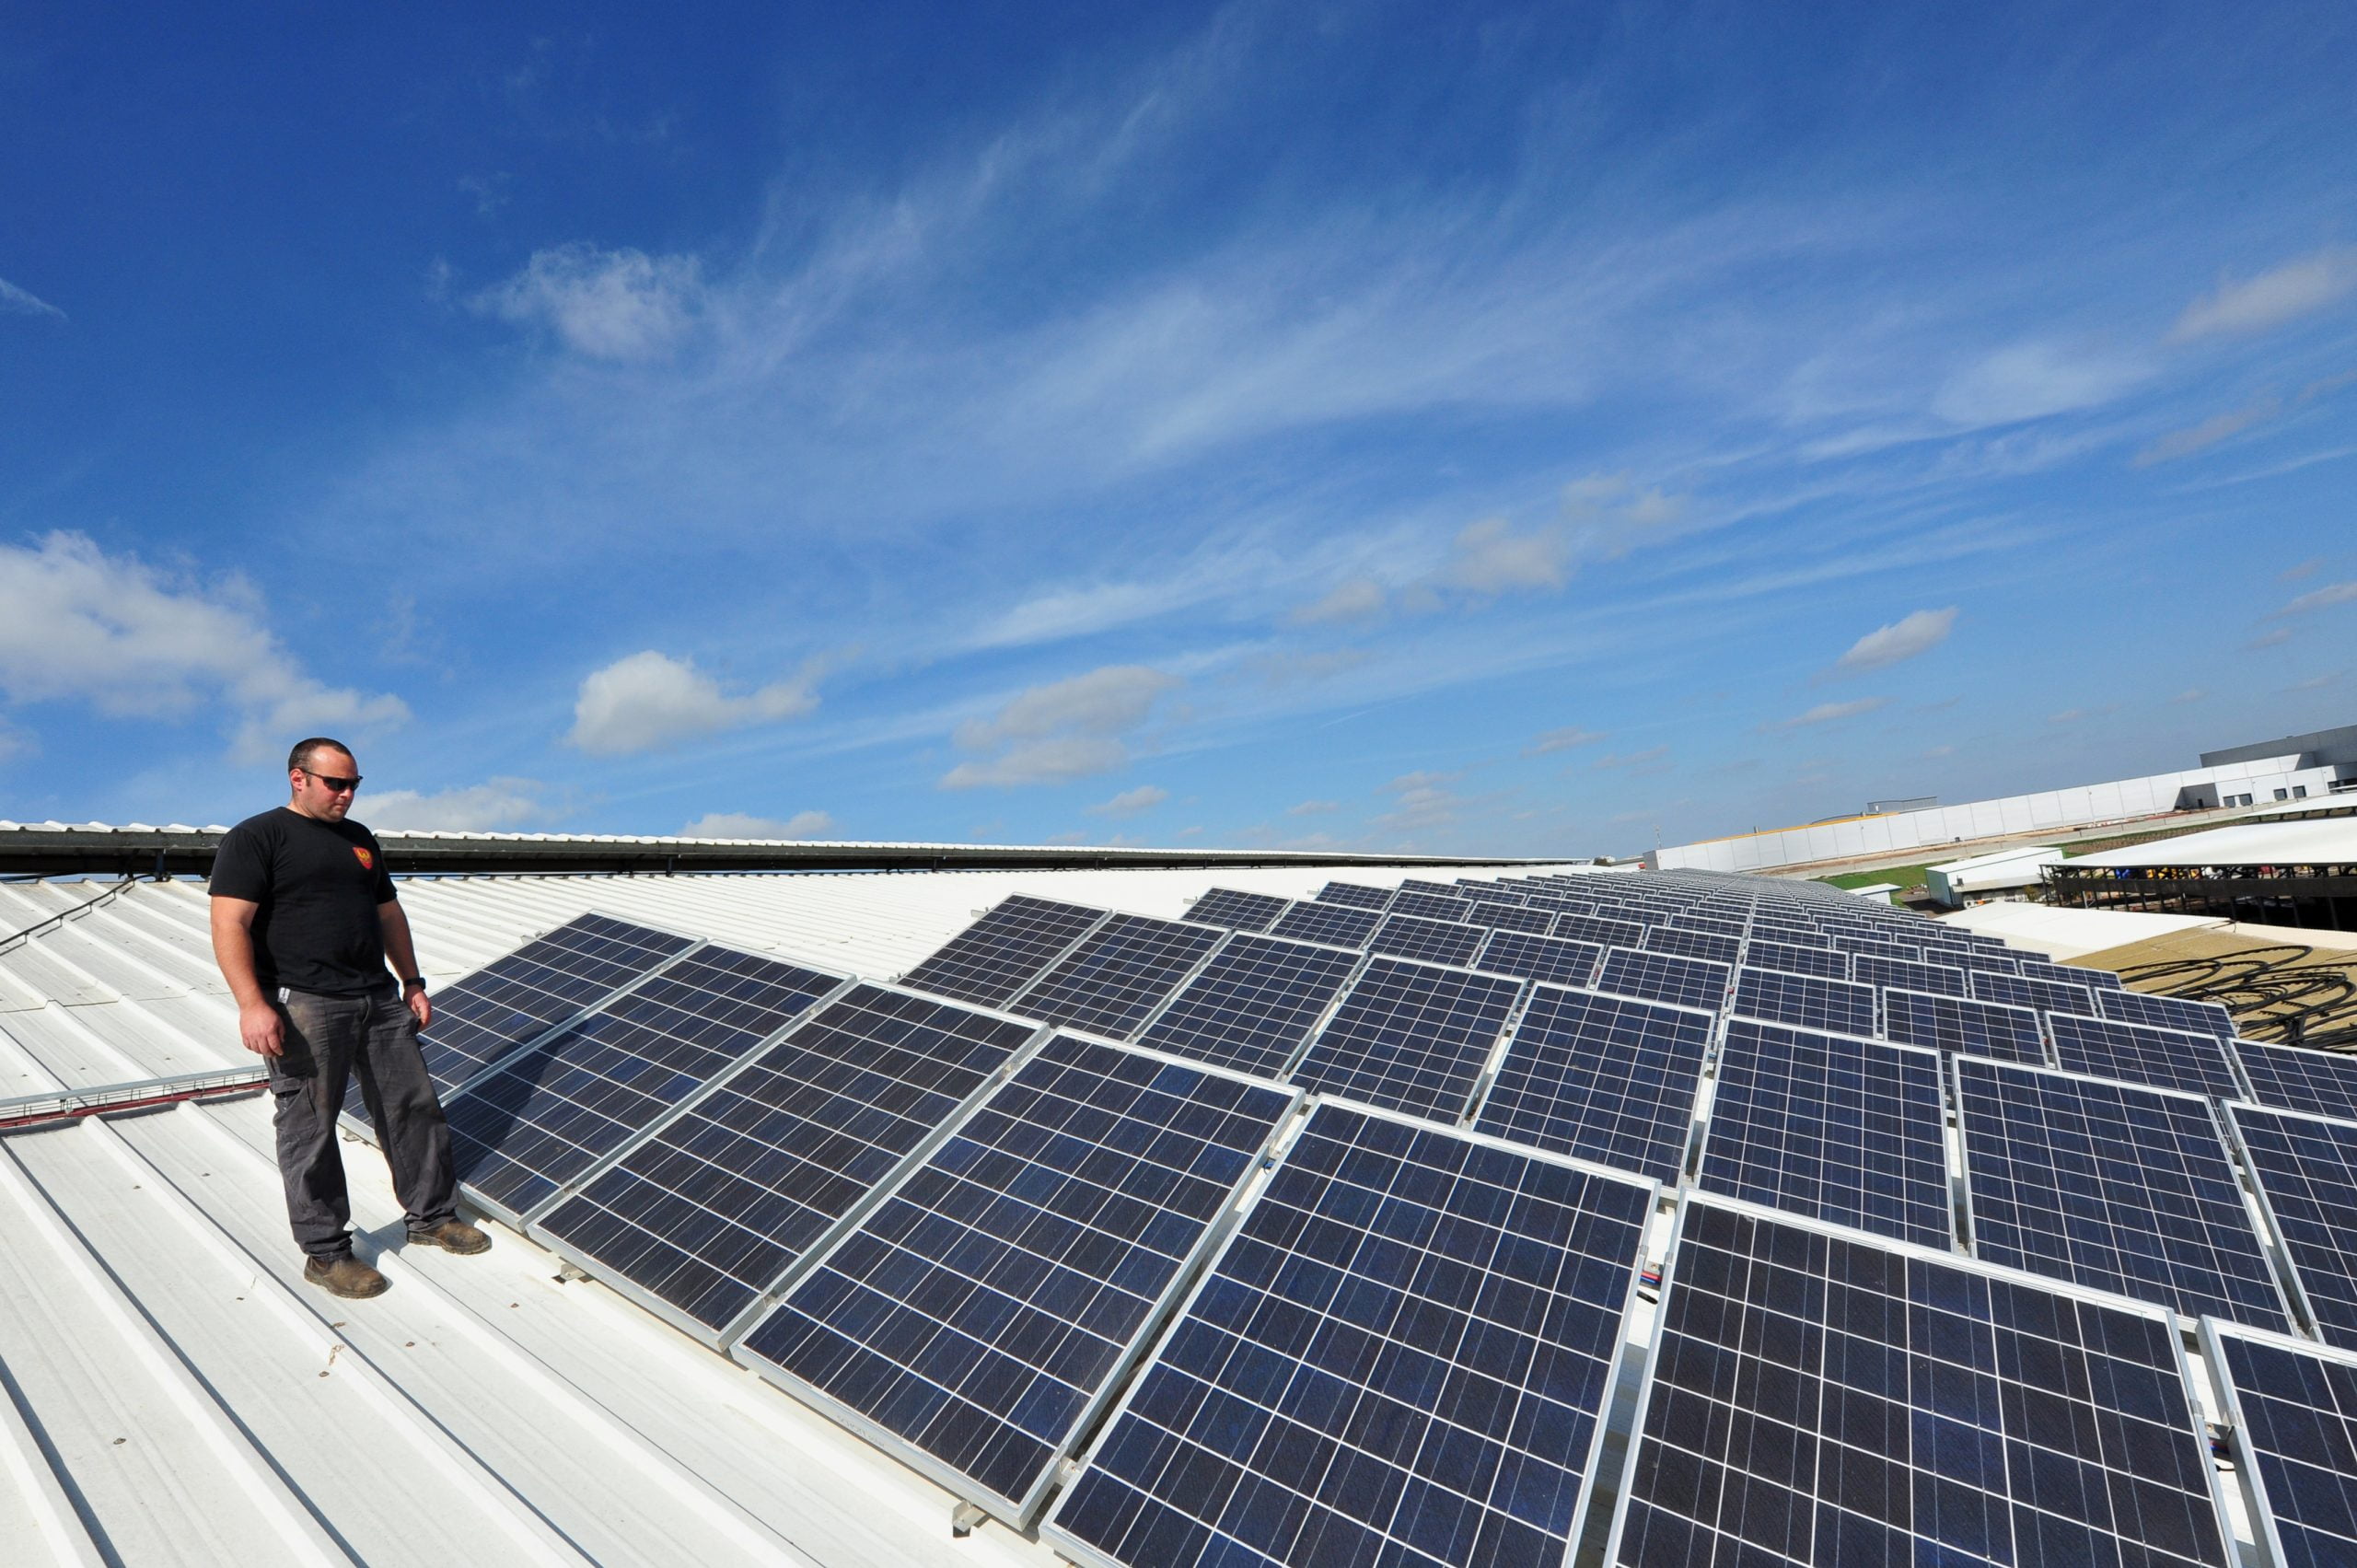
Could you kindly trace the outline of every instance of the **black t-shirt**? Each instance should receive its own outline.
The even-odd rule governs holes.
[[[331,824],[282,807],[248,819],[226,834],[216,853],[210,883],[211,895],[250,900],[261,905],[251,928],[258,981],[268,990],[282,987],[331,994],[364,994],[388,981],[377,906],[397,897],[377,841],[363,825],[347,820]]]

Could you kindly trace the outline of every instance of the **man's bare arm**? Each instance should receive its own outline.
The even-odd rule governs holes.
[[[256,973],[251,927],[260,907],[257,901],[217,896],[211,898],[210,921],[212,942],[216,962],[238,1004],[240,1038],[246,1049],[263,1057],[278,1057],[284,1050],[283,1022],[261,986]]]
[[[377,906],[384,948],[397,976],[404,981],[422,972],[416,962],[412,935],[404,911],[397,900],[388,900]],[[405,999],[422,1029],[431,1026],[432,1005],[424,990],[405,991]]]

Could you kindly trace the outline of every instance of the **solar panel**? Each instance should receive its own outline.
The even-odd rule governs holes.
[[[2278,1235],[2282,1238],[2304,1310],[2327,1342],[2357,1350],[2357,1122],[2240,1105],[2226,1109]]]
[[[1859,954],[1852,958],[1852,979],[1880,989],[1901,989],[1963,998],[1969,995],[1967,970],[1929,962],[1918,963]]]
[[[1933,1051],[1736,1018],[1730,1021],[1722,1048],[1699,1167],[1699,1183],[1708,1191],[1935,1248],[1950,1246],[1954,1234],[1945,1140],[1945,1105],[1939,1055]]]
[[[1837,935],[1830,940],[1836,948],[1851,954],[1853,958],[1867,957],[1907,961],[1921,961],[1924,954],[1919,944],[1896,942],[1870,936]]]
[[[1570,985],[1585,986],[1593,977],[1603,950],[1595,945],[1502,930],[1490,936],[1475,967],[1492,972]]]
[[[1317,1091],[1448,1121],[1460,1117],[1522,989],[1521,981],[1393,958],[1374,958],[1292,1074],[1294,1081]]]
[[[862,983],[849,990],[718,1085],[539,1221],[533,1233],[553,1249],[700,1337],[716,1341],[1005,1066],[1037,1028],[956,1005]]]
[[[1388,908],[1395,890],[1330,880],[1317,895],[1317,901],[1379,911]]]
[[[1105,911],[1016,893],[984,915],[901,979],[908,987],[984,1005],[996,1006],[1010,999],[1108,916]]]
[[[1170,995],[1223,937],[1214,928],[1118,912],[1086,937],[1042,977],[1007,1004],[1009,1009],[1051,1023],[1074,1027],[1115,1040],[1128,1040],[1160,1002]]]
[[[1743,917],[1723,918],[1703,914],[1687,913],[1673,915],[1668,923],[1670,928],[1707,935],[1723,935],[1739,940],[1747,934],[1747,921]]]
[[[843,982],[841,977],[724,947],[706,945],[622,996],[528,1046],[468,1086],[446,1106],[453,1163],[474,1201],[496,1213],[522,1219],[593,1167]]]
[[[1552,1564],[1565,1561],[1587,1507],[1654,1193],[1650,1184],[1447,1132],[1327,1103],[1318,1108],[1124,1402],[1041,1534],[1076,1561],[1158,1568],[1180,1564]]]
[[[1139,1043],[1175,1054],[1272,1078],[1280,1078],[1361,960],[1357,953],[1257,935],[1239,935],[1229,942],[1147,1028]]]
[[[1453,898],[1461,896],[1464,890],[1453,883],[1441,883],[1419,879],[1411,878],[1401,881],[1400,891],[1432,894]]]
[[[2207,1033],[2220,1040],[2233,1039],[2235,1031],[2230,1013],[2223,1006],[2214,1003],[2122,990],[2097,990],[2095,994],[2102,1017],[2158,1028]]]
[[[1366,946],[1370,953],[1421,958],[1430,962],[1461,967],[1469,965],[1481,948],[1489,934],[1487,928],[1395,913],[1387,916]]]
[[[2021,972],[2026,975],[2041,975],[2047,978],[2066,977],[2097,991],[2124,989],[2124,983],[2117,972],[2083,966],[2058,964],[2041,955],[2024,954],[2019,957]]]
[[[1641,923],[1600,915],[1587,915],[1560,912],[1551,934],[1559,937],[1593,943],[1600,947],[1637,947],[1641,943],[1645,928]]]
[[[2212,1036],[2055,1013],[2048,1017],[2059,1066],[2096,1076],[2229,1098],[2241,1093],[2223,1043]]]
[[[1470,900],[1404,890],[1392,900],[1387,912],[1395,916],[1404,915],[1454,923],[1460,922],[1476,907]]]
[[[1384,917],[1378,912],[1338,905],[1296,902],[1268,930],[1268,935],[1353,948],[1361,948]]]
[[[1743,958],[1745,967],[1778,972],[1847,981],[1849,977],[1849,958],[1837,950],[1753,938]]]
[[[1548,910],[1517,905],[1491,903],[1476,905],[1463,916],[1465,923],[1492,929],[1544,935],[1551,930],[1554,921],[1554,913]]]
[[[2060,1012],[2096,1016],[2092,990],[2083,985],[2048,981],[2042,978],[1979,971],[1971,971],[1968,977],[1972,997],[1978,1000],[2028,1006],[2042,1013]]]
[[[1705,960],[1626,948],[1607,948],[1595,989],[1718,1012],[1724,1006],[1729,967]]]
[[[2280,1045],[2238,1039],[2232,1044],[2257,1101],[2271,1107],[2357,1120],[2357,1058],[2306,1047]]]
[[[2162,1311],[1987,1268],[1967,1260],[1708,1198],[1684,1202],[1607,1559],[1616,1568],[1901,1565],[1945,1568],[1992,1563],[2224,1568],[2234,1561],[2174,1322]]]
[[[1163,1298],[1188,1268],[1297,1098],[1292,1092],[1148,1053],[1054,1035],[737,1342],[737,1357],[878,1440],[900,1447],[911,1463],[1019,1527],[1037,1505],[1061,1455],[1089,1421],[1140,1344]]]
[[[517,1046],[644,977],[696,944],[690,938],[593,913],[580,916],[497,959],[434,996],[434,1025],[418,1040],[437,1093],[446,1098],[460,1085]]]
[[[1747,967],[1737,972],[1734,1013],[1752,1017],[1821,1031],[1870,1037],[1877,1034],[1875,993],[1871,987],[1849,981],[1755,970]]]
[[[1480,1132],[1643,1175],[1673,1186],[1682,1175],[1701,1068],[1714,1023],[1712,1013],[1550,985],[1536,987],[1474,1124]]]
[[[2210,1319],[2201,1326],[2205,1357],[2220,1376],[2238,1469],[2265,1562],[2282,1568],[2342,1568],[2357,1560],[2357,1356]]]
[[[1705,959],[1732,967],[1736,961],[1743,945],[1739,938],[1709,932],[1658,926],[1648,930],[1641,943],[1645,949]]]
[[[1883,992],[1884,1039],[1945,1051],[2043,1065],[2049,1063],[2037,1014],[2030,1009],[1900,990]]]
[[[1197,899],[1182,917],[1186,921],[1247,932],[1261,932],[1282,915],[1292,901],[1280,896],[1214,888]]]
[[[2272,1327],[2289,1317],[2208,1102],[2198,1096],[1961,1056],[1952,1059],[1959,1103],[1974,1254],[1986,1260],[2159,1303],[2189,1316],[2212,1312]]]

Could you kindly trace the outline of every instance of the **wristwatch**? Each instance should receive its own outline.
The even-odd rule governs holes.
[[[425,988],[425,981],[422,976],[412,976],[401,981],[401,987],[405,993],[412,988],[422,990]]]

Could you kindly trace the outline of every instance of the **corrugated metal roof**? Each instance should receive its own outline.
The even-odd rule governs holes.
[[[2357,817],[2324,817],[2312,819],[2247,823],[2077,857],[2068,863],[2071,866],[2239,865],[2357,863]]]
[[[951,1495],[598,1285],[562,1279],[556,1259],[504,1229],[481,1259],[401,1249],[401,1217],[380,1161],[350,1145],[355,1223],[396,1287],[374,1302],[343,1303],[302,1283],[280,1196],[266,1097],[250,1096],[8,1133],[0,1147],[0,1539],[12,1563],[529,1562],[1043,1565],[1053,1554],[995,1524],[953,1539]],[[1171,916],[1212,884],[1301,896],[1323,884],[1323,870],[1020,872],[666,877],[486,877],[409,882],[402,889],[429,975],[447,981],[583,911],[598,909],[875,978],[898,974],[1012,890]],[[234,1009],[210,961],[201,885],[143,884],[0,954],[0,1098],[251,1063],[237,1042]],[[94,884],[0,884],[0,934],[88,904]]]

